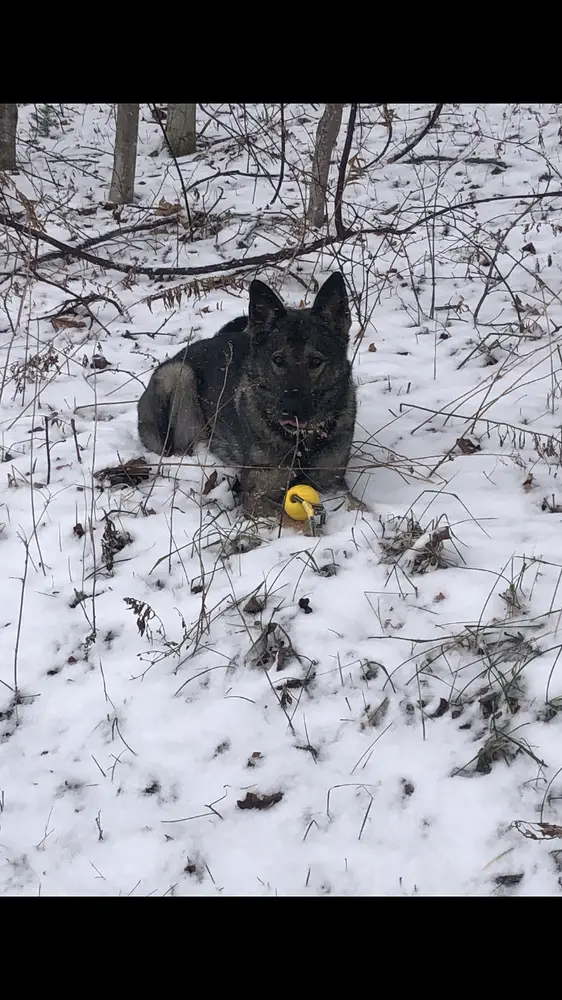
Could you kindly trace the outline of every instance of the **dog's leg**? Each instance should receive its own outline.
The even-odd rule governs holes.
[[[323,456],[322,460],[327,466],[333,467],[323,468],[320,464],[315,468],[306,470],[306,480],[320,492],[329,493],[340,493],[344,495],[347,510],[371,511],[369,506],[356,496],[349,487],[345,475],[345,467],[333,468],[342,460],[342,455],[337,453]]]
[[[282,510],[282,505],[287,483],[287,470],[250,468],[240,470],[239,474],[243,500],[243,510],[249,516],[279,516]]]
[[[190,365],[186,363],[179,363],[169,367],[177,369],[172,376],[174,384],[170,401],[170,422],[173,433],[173,453],[191,455],[195,445],[203,438],[204,419],[197,393],[197,386],[195,374]]]
[[[371,508],[363,501],[356,496],[349,488],[344,481],[346,507],[348,511],[355,510],[367,512],[371,512]]]
[[[204,421],[197,395],[196,379],[192,368],[186,363],[172,361],[164,364],[156,370],[138,404],[138,421],[139,435],[146,448],[160,455],[183,454],[192,454],[194,445],[201,437]]]
[[[139,436],[145,448],[151,452],[161,455],[169,454],[169,447],[172,436],[169,419],[169,400],[159,392],[159,385],[156,371],[151,378],[147,387],[138,402],[138,430]]]

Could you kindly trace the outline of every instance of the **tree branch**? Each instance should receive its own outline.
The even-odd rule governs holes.
[[[413,150],[431,129],[437,120],[445,104],[441,103],[436,105],[426,124],[403,149],[389,159],[388,163],[394,163]]]
[[[507,201],[542,200],[546,198],[562,198],[562,190],[533,193],[522,193],[469,200],[444,207],[428,213],[401,229],[390,226],[369,228],[361,230],[347,230],[343,238],[335,234],[322,237],[309,243],[255,256],[234,258],[229,260],[205,265],[186,267],[158,267],[140,266],[133,263],[120,263],[72,247],[40,231],[16,221],[9,216],[0,213],[0,223],[24,235],[46,243],[55,247],[64,253],[89,262],[105,270],[113,270],[127,274],[132,273],[156,279],[179,277],[194,277],[253,267],[268,266],[286,260],[311,254],[332,245],[365,235],[388,236],[404,236],[430,221],[448,214],[466,209],[473,209],[480,205]]]
[[[343,240],[346,238],[346,230],[343,224],[342,215],[342,202],[345,184],[345,178],[354,131],[358,105],[356,104],[351,104],[343,151],[339,169],[335,199],[335,206],[334,215],[336,230],[338,237]]]

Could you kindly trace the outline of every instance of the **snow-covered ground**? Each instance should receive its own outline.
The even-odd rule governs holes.
[[[115,122],[110,106],[20,107],[19,172],[0,182],[0,213],[72,247],[111,232],[90,251],[102,259],[137,268],[129,274],[77,258],[53,257],[54,246],[1,224],[0,264],[0,887],[12,895],[556,894],[562,868],[562,586],[562,495],[557,482],[562,450],[562,179],[560,172],[562,110],[555,106],[445,106],[436,125],[408,155],[390,162],[427,121],[430,107],[393,106],[390,143],[383,108],[361,106],[347,177],[343,221],[368,234],[274,266],[154,278],[139,269],[204,267],[311,243],[319,234],[304,231],[302,205],[320,107],[285,106],[285,177],[273,205],[280,164],[280,107],[207,107],[198,109],[198,153],[179,162],[191,214],[189,224],[177,165],[164,150],[160,124],[142,106],[135,205],[116,211],[107,206]],[[350,480],[373,512],[347,512],[332,501],[323,537],[243,522],[221,468],[215,488],[202,492],[212,471],[213,456],[169,461],[137,485],[111,487],[93,473],[143,455],[136,428],[136,402],[153,368],[189,337],[206,337],[247,308],[247,284],[257,272],[290,302],[311,301],[317,282],[338,266],[344,272],[354,304],[352,343],[359,409]],[[346,112],[331,180],[334,188],[348,119]]]

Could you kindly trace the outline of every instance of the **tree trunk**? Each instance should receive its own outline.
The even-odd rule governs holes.
[[[133,203],[139,116],[139,104],[117,104],[117,114],[113,171],[109,197],[109,202],[116,204],[128,204]]]
[[[16,143],[17,121],[17,104],[0,104],[0,171],[15,171],[16,167]]]
[[[196,104],[168,104],[167,109],[166,138],[171,152],[175,157],[179,157],[196,152]]]
[[[326,104],[324,112],[318,125],[313,156],[311,185],[307,215],[307,222],[314,227],[321,227],[327,218],[327,188],[331,158],[336,144],[342,120],[343,104]]]

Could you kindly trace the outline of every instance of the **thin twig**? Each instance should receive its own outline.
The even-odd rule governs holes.
[[[281,160],[279,178],[277,186],[270,204],[271,207],[278,197],[283,183],[284,177],[286,157],[285,151],[286,147],[286,136],[284,120],[284,110],[285,106],[281,102],[280,107],[281,137],[281,145],[280,154]]]
[[[51,461],[49,439],[49,420],[48,416],[44,416],[45,431],[46,445],[47,467],[47,475],[46,482],[47,486],[50,485],[51,471]]]
[[[389,159],[388,163],[394,163],[413,150],[431,129],[439,117],[444,105],[443,103],[438,103],[434,109],[427,123],[404,148]]]

